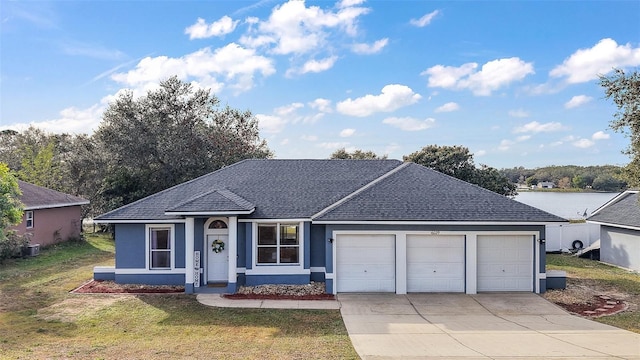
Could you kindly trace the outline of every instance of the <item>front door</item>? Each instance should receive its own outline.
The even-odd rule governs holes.
[[[216,234],[209,234],[207,237],[208,261],[207,268],[207,281],[210,283],[228,282],[228,235]],[[214,252],[214,242],[220,242],[224,243],[224,249]],[[221,248],[218,244],[217,249]]]

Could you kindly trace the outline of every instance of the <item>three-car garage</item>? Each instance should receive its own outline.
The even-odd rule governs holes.
[[[334,233],[335,240],[334,249],[335,268],[334,273],[334,292],[340,293],[351,292],[394,292],[400,294],[410,292],[455,292],[468,293],[502,291],[515,291],[538,292],[535,285],[538,259],[535,258],[537,243],[536,238],[538,234],[530,233],[486,233],[432,232],[428,233],[414,232],[345,232]]]

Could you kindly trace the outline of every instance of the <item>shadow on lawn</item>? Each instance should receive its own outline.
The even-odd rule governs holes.
[[[135,295],[138,299],[166,313],[169,316],[160,322],[164,325],[179,326],[224,326],[277,328],[278,332],[273,336],[288,337],[335,335],[347,335],[346,330],[340,314],[338,310],[304,310],[270,309],[219,308],[206,306],[199,303],[194,295],[162,295],[154,294],[152,295]]]

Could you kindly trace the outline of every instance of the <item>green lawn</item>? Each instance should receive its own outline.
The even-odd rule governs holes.
[[[567,280],[568,286],[583,286],[598,289],[603,291],[625,295],[630,306],[630,310],[614,315],[596,318],[596,321],[632,331],[640,333],[640,274],[635,273],[601,263],[600,262],[566,255],[556,254],[547,254],[547,269],[563,270],[567,272]]]
[[[124,358],[147,359],[214,359],[357,359],[338,310],[308,310],[223,309],[204,306],[198,303],[193,295],[178,294],[164,295],[113,295],[69,294],[69,291],[91,278],[93,266],[113,264],[113,242],[104,236],[89,235],[87,242],[66,244],[42,250],[38,257],[8,261],[0,266],[0,359],[120,359]]]

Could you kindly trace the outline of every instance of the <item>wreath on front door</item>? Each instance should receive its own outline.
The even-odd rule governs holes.
[[[215,253],[219,253],[223,251],[225,247],[225,243],[219,239],[216,240],[212,242],[212,251]]]

